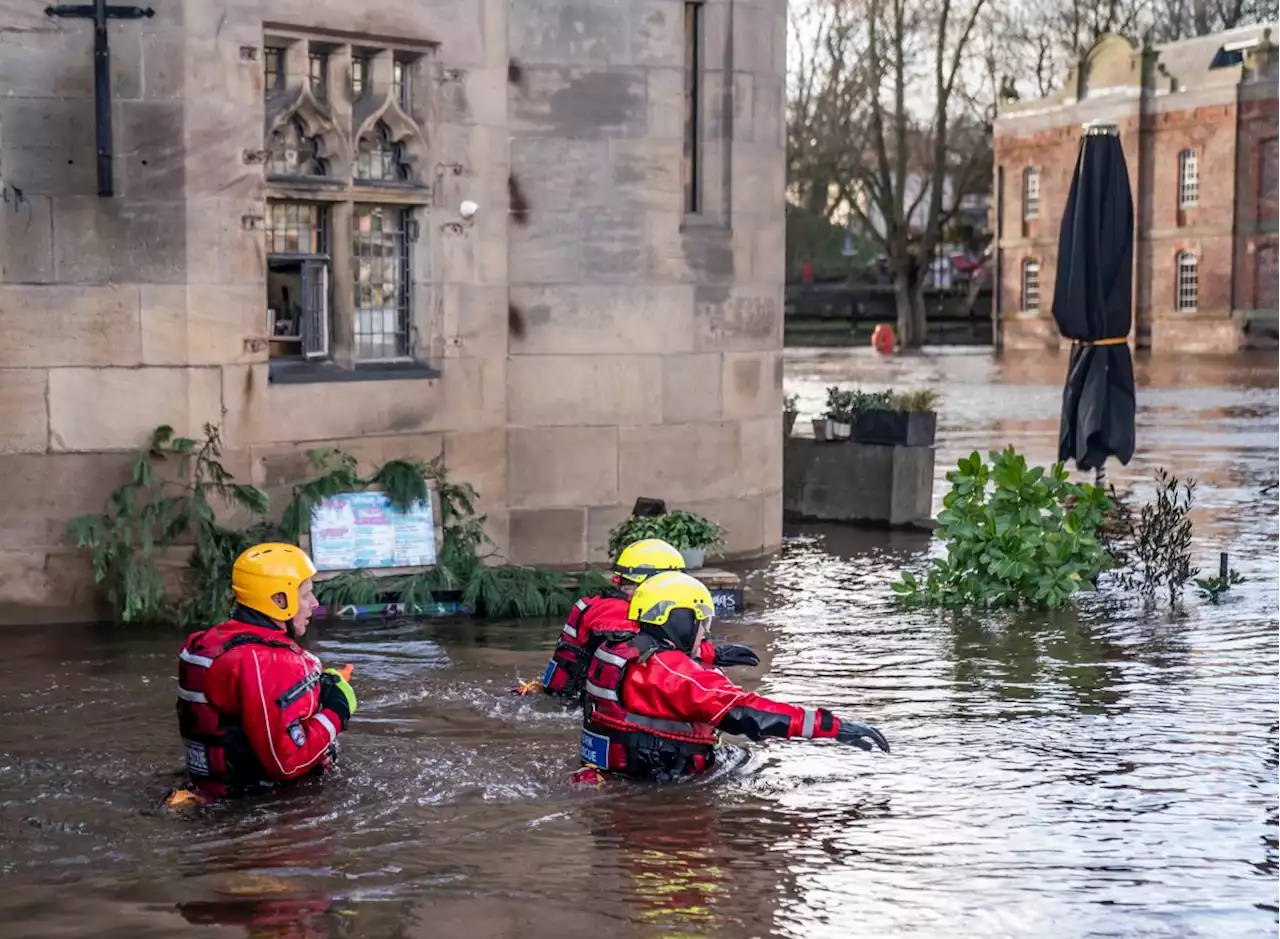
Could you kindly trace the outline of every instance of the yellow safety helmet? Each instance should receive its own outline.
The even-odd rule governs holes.
[[[638,585],[659,572],[684,570],[686,565],[680,552],[666,541],[655,538],[638,540],[622,550],[613,566],[613,572],[620,578]]]
[[[680,571],[669,571],[657,574],[645,580],[635,591],[629,609],[629,619],[643,625],[665,627],[675,612],[683,610],[691,614],[695,625],[709,623],[714,614],[714,604],[708,588],[696,578]]]
[[[238,603],[279,621],[292,620],[299,610],[299,590],[302,584],[316,574],[317,569],[306,553],[296,546],[284,543],[263,543],[247,549],[235,561],[232,574],[232,589]],[[273,598],[282,593],[287,600],[283,609]]]

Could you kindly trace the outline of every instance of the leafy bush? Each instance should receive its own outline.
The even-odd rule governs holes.
[[[1028,467],[1025,459],[1010,447],[999,453],[992,452],[990,466],[975,452],[946,476],[953,488],[945,495],[937,534],[947,546],[947,558],[933,560],[931,569],[921,578],[908,571],[891,587],[903,601],[951,607],[1012,607],[1024,605],[1059,608],[1078,590],[1092,588],[1099,573],[1109,566],[1109,558],[1094,535],[1109,502],[1097,487],[1072,483],[1060,462],[1047,472],[1042,467]]]
[[[231,610],[230,571],[236,557],[252,543],[251,538],[264,527],[260,520],[241,533],[216,523],[213,501],[248,511],[252,517],[267,513],[267,494],[255,487],[236,483],[221,462],[221,443],[218,428],[206,423],[203,441],[174,436],[171,426],[160,426],[135,457],[129,481],[110,493],[103,513],[72,518],[67,527],[79,547],[91,550],[95,583],[103,584],[118,622],[154,622],[167,619],[186,625],[222,619]],[[188,595],[175,605],[169,602],[159,568],[162,557],[171,547],[189,546],[193,549],[185,576]]]
[[[784,396],[783,403],[783,407],[784,413],[798,413],[798,395],[790,395]]]
[[[662,539],[678,549],[703,549],[710,552],[722,547],[724,533],[722,528],[699,514],[683,510],[676,510],[663,515],[646,517],[631,516],[610,531],[608,548],[611,557],[616,558],[625,547],[637,541],[648,538]]]
[[[891,390],[876,392],[866,392],[858,390],[844,390],[835,385],[827,388],[827,418],[844,423],[851,423],[860,412],[874,410],[906,412],[925,412],[935,410],[942,396],[934,389],[920,389],[909,392],[896,393]]]

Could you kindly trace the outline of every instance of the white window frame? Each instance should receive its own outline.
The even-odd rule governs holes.
[[[1198,206],[1199,175],[1198,158],[1198,151],[1189,148],[1181,151],[1178,158],[1178,204],[1180,209],[1194,208]]]
[[[1040,308],[1040,276],[1041,266],[1038,259],[1030,258],[1023,260],[1021,274],[1021,307],[1024,312],[1038,312]],[[1034,284],[1031,280],[1034,275]]]
[[[1179,312],[1195,312],[1198,308],[1198,257],[1193,251],[1181,251],[1176,255],[1175,266],[1175,309]]]
[[[1040,198],[1040,175],[1038,167],[1026,167],[1023,172],[1023,217],[1025,221],[1032,221],[1039,218]]]

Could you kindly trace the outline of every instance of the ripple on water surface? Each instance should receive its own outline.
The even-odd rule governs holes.
[[[1179,611],[1094,597],[1053,616],[944,614],[895,610],[887,586],[895,572],[936,550],[923,535],[795,526],[779,556],[745,573],[755,606],[746,618],[717,624],[720,633],[759,649],[763,666],[736,674],[752,689],[875,723],[891,738],[891,754],[869,754],[827,743],[732,744],[711,776],[684,785],[572,787],[578,719],[560,707],[507,694],[517,679],[537,676],[554,641],[557,623],[339,623],[318,625],[309,643],[325,660],[354,663],[360,708],[333,779],[249,804],[170,816],[154,808],[175,781],[180,759],[172,724],[175,637],[102,627],[12,631],[5,637],[9,671],[0,691],[0,835],[4,840],[0,936],[222,936],[226,925],[254,935],[488,937],[708,936],[896,936],[1231,937],[1275,935],[1277,854],[1276,499],[1260,490],[1277,478],[1276,364],[1204,358],[1139,364],[1139,454],[1111,477],[1143,497],[1155,466],[1199,478],[1196,556],[1209,566],[1223,548],[1249,580],[1217,608],[1189,596]],[[858,353],[789,356],[786,384],[812,412],[831,383],[942,389],[936,498],[956,457],[1011,441],[1039,463],[1054,458],[1063,358],[946,355],[883,360]]]

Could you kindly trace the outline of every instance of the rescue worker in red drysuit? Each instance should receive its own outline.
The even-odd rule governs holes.
[[[643,539],[625,547],[613,565],[615,589],[602,594],[580,598],[571,609],[541,681],[526,682],[514,690],[521,695],[542,692],[561,699],[569,706],[581,703],[587,665],[599,644],[607,639],[625,639],[635,634],[639,629],[629,616],[632,593],[648,578],[660,572],[685,570],[684,558],[676,548],[661,539]],[[747,646],[715,643],[704,639],[700,644],[695,657],[708,667],[755,666],[759,664],[758,655]]]
[[[720,732],[741,734],[757,741],[765,737],[834,739],[869,751],[874,745],[887,752],[890,746],[880,732],[867,724],[844,721],[825,709],[804,708],[769,699],[736,686],[718,670],[708,669],[688,655],[700,643],[714,611],[707,587],[681,571],[654,575],[636,589],[629,609],[640,631],[628,640],[602,643],[594,654],[587,671],[580,757],[588,769],[642,777],[670,778],[703,771],[713,766]],[[590,782],[580,772],[578,782]]]
[[[311,580],[317,569],[307,555],[294,545],[270,543],[253,546],[240,555],[233,566],[232,585],[236,605],[230,621],[190,636],[180,653],[177,713],[189,774],[198,796],[205,798],[238,797],[323,772],[337,760],[336,740],[357,709],[355,694],[342,671],[322,668],[319,658],[297,645],[318,605]]]

